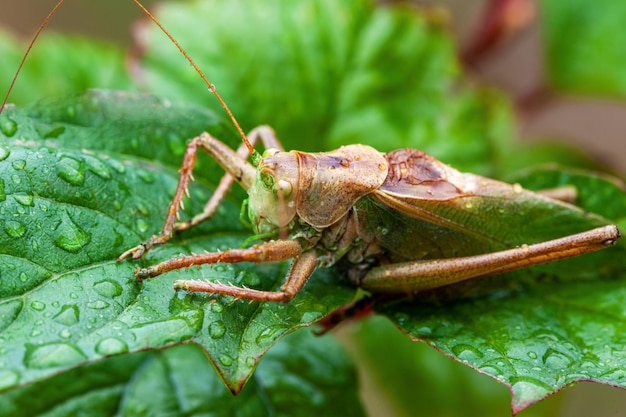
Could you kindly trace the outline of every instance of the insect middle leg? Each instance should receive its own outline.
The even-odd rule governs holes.
[[[599,250],[615,243],[621,236],[616,226],[610,225],[557,239],[530,245],[525,245],[512,249],[480,255],[457,258],[430,260],[400,263],[377,267],[368,272],[363,278],[357,280],[357,284],[363,288],[374,293],[411,294],[417,292],[436,288],[470,279],[507,272],[530,266],[559,260]]]
[[[285,281],[278,291],[264,291],[227,284],[196,280],[178,280],[174,282],[174,289],[181,290],[229,295],[238,298],[261,301],[269,301],[288,302],[301,290],[310,276],[318,265],[317,255],[314,250],[301,253],[301,245],[296,240],[279,240],[268,242],[243,249],[233,249],[222,252],[215,252],[170,259],[159,264],[136,270],[135,274],[138,281],[157,276],[170,271],[202,264],[280,261],[294,259]]]
[[[169,206],[167,215],[161,232],[135,247],[128,250],[118,257],[118,262],[132,255],[132,259],[138,259],[154,245],[165,243],[171,239],[174,232],[187,229],[212,216],[230,188],[235,178],[246,190],[252,185],[255,175],[255,168],[246,161],[249,154],[247,147],[242,143],[236,152],[223,143],[205,132],[191,140],[187,146],[181,167],[179,181],[173,198]],[[183,206],[183,197],[188,194],[188,185],[192,175],[196,160],[198,149],[203,149],[213,157],[222,167],[226,172],[222,178],[215,192],[206,205],[203,212],[188,222],[176,223],[179,218],[179,211]],[[282,148],[272,129],[266,126],[260,126],[250,131],[249,140],[253,146],[259,139],[265,148]]]

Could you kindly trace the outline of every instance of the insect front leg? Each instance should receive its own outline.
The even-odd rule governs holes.
[[[244,249],[233,249],[222,252],[200,254],[171,259],[156,265],[136,270],[135,274],[138,281],[154,277],[173,270],[204,264],[227,263],[280,261],[294,259],[285,282],[278,291],[262,291],[249,288],[242,288],[227,284],[196,280],[178,280],[174,282],[174,289],[179,290],[229,295],[237,298],[261,301],[269,301],[288,302],[300,291],[317,266],[318,262],[316,253],[312,251],[302,253],[300,244],[292,240],[280,240],[265,243]]]
[[[467,257],[408,262],[377,267],[368,272],[358,283],[363,289],[376,293],[412,293],[436,288],[470,279],[507,272],[530,266],[559,260],[599,250],[615,243],[621,236],[616,226],[610,225],[561,238],[531,245],[525,245],[509,250]]]
[[[191,220],[174,224],[174,231],[179,232],[190,228],[212,217],[227,193],[230,189],[234,180],[234,176],[227,172],[221,179],[219,184],[214,193],[205,206],[203,212],[193,217]],[[258,126],[247,135],[249,142],[254,146],[259,140],[265,149],[272,148],[283,151],[282,145],[277,138],[273,129],[267,126]],[[242,143],[237,150],[237,155],[243,159],[247,159],[250,155],[246,144]]]

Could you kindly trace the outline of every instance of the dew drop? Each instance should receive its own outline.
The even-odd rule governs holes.
[[[36,337],[41,335],[42,333],[42,331],[38,329],[34,329],[31,333],[30,336],[32,337]]]
[[[21,223],[17,221],[10,220],[5,223],[4,231],[10,236],[15,239],[21,238],[26,233],[26,227]]]
[[[15,201],[22,205],[22,206],[26,206],[30,207],[34,206],[34,199],[32,195],[22,194],[16,194],[12,197],[14,197]]]
[[[464,344],[457,344],[451,348],[452,352],[459,358],[462,360],[469,360],[483,357],[483,353],[478,349],[472,345]]]
[[[67,366],[76,364],[82,362],[87,359],[83,352],[76,346],[72,344],[55,342],[43,345],[38,345],[26,344],[26,351],[24,359],[25,365],[31,368],[41,369],[62,366]]]
[[[9,150],[5,148],[0,146],[0,161],[2,161],[6,159],[10,155],[10,151]]]
[[[154,182],[154,178],[152,174],[149,171],[145,170],[138,170],[137,174],[140,179],[146,183],[150,183]]]
[[[111,179],[111,174],[106,164],[100,160],[94,157],[89,156],[85,156],[85,162],[89,170],[101,178],[106,179]]]
[[[0,390],[6,389],[15,385],[19,382],[20,378],[20,374],[14,371],[8,370],[2,370],[0,373]]]
[[[128,347],[126,343],[122,340],[114,337],[108,337],[99,341],[96,346],[95,349],[98,354],[106,356],[119,354],[124,353],[128,351]]]
[[[219,321],[212,322],[209,326],[209,329],[208,329],[210,337],[214,339],[219,339],[223,337],[225,335],[226,331],[226,327],[223,321],[219,320]]]
[[[28,276],[25,272],[21,272],[19,275],[19,278],[21,282],[27,282],[28,280]]]
[[[116,211],[120,211],[122,208],[122,203],[117,200],[114,200],[113,203],[113,207]]]
[[[19,175],[13,174],[11,177],[12,182],[17,185],[21,183],[21,179]]]
[[[261,331],[255,340],[257,344],[261,344],[265,343],[275,335],[279,328],[275,327],[268,327]]]
[[[59,336],[64,339],[68,339],[71,338],[72,335],[70,330],[66,328],[59,333]]]
[[[41,311],[45,309],[46,307],[45,303],[38,301],[34,301],[30,303],[31,308],[32,308],[37,311]]]
[[[527,351],[527,356],[531,359],[537,359],[538,356],[537,353],[533,352],[534,351],[529,351],[528,353]]]
[[[59,162],[57,165],[57,175],[64,180],[73,185],[82,185],[85,179],[83,169],[80,162],[72,158],[64,157]]]
[[[113,298],[118,296],[122,294],[123,290],[120,284],[112,280],[107,279],[99,281],[94,284],[94,290],[100,295],[104,297]]]
[[[255,367],[257,363],[256,359],[255,358],[250,356],[251,357],[247,357],[245,362],[248,367],[251,368]]]
[[[136,221],[136,226],[138,231],[142,232],[146,232],[148,230],[149,226],[147,222],[143,219],[142,220],[141,218]]]
[[[55,236],[53,243],[58,247],[70,253],[76,253],[91,241],[91,235],[83,230],[70,219],[68,215],[62,217],[61,222],[55,231]]]
[[[53,319],[55,321],[66,326],[70,326],[75,324],[79,322],[79,308],[75,305],[64,305],[61,309],[61,311],[54,316]]]
[[[241,271],[237,280],[237,281],[242,283],[244,286],[253,287],[258,286],[260,283],[260,279],[258,275],[256,273],[244,271]]]
[[[8,137],[12,137],[17,131],[18,126],[16,122],[10,118],[6,118],[6,119],[1,122],[3,123],[0,123],[0,130],[4,135]],[[3,159],[1,158],[0,158],[1,161]]]
[[[233,358],[230,356],[226,354],[224,354],[219,357],[219,362],[224,366],[231,366],[233,362]]]
[[[101,300],[96,300],[98,301],[95,301],[87,303],[87,307],[91,309],[97,309],[95,310],[104,309],[108,307],[109,307],[109,303],[105,302]]]
[[[26,161],[22,159],[17,159],[12,162],[11,165],[15,170],[22,170],[24,169],[26,165]]]
[[[215,313],[221,313],[224,309],[224,305],[216,301],[211,304],[211,311]]]

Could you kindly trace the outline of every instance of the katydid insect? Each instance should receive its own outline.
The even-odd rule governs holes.
[[[288,302],[300,291],[316,268],[344,263],[354,284],[374,293],[409,294],[472,279],[580,255],[610,246],[621,236],[616,226],[609,225],[552,240],[526,245],[509,236],[500,236],[497,232],[481,230],[480,221],[507,222],[501,212],[516,211],[529,201],[546,202],[571,210],[571,206],[513,185],[458,171],[415,149],[402,149],[385,154],[365,145],[350,145],[326,153],[285,152],[271,129],[265,126],[257,127],[247,137],[216,89],[174,39],[138,1],[134,0],[177,46],[197,71],[220,102],[242,137],[243,143],[236,152],[206,132],[191,140],[187,147],[180,172],[180,179],[161,233],[122,254],[117,260],[140,258],[155,245],[166,243],[174,234],[211,218],[235,180],[248,191],[249,197],[244,204],[256,238],[265,242],[248,248],[180,257],[134,271],[138,281],[151,278],[173,270],[202,264],[282,261],[293,260],[284,283],[278,291],[262,291],[219,283],[194,280],[175,281],[174,286],[177,290],[223,294],[250,300]],[[193,170],[198,150],[204,150],[219,163],[226,173],[202,213],[185,222],[176,222]],[[266,151],[260,156],[253,147],[260,141]],[[479,211],[487,200],[492,208],[487,214]]]

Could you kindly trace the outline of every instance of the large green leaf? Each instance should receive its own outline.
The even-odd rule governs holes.
[[[286,337],[265,357],[255,376],[239,396],[232,396],[213,371],[202,350],[197,346],[190,344],[152,353],[141,353],[110,358],[56,375],[37,384],[28,385],[0,396],[0,406],[3,416],[59,416],[80,415],[87,408],[90,416],[136,415],[185,416],[290,416],[296,408],[301,416],[334,415],[339,412],[346,416],[362,416],[363,412],[358,400],[355,374],[341,348],[329,337],[319,338],[304,330]]]
[[[620,0],[611,0],[596,4],[580,0],[561,1],[557,0],[545,0],[540,3],[549,81],[556,89],[571,93],[590,94],[623,98],[626,94],[626,75],[623,70],[626,65],[626,43],[623,36],[623,23],[626,18],[626,3]]]
[[[282,265],[261,265],[253,269],[242,266],[223,266],[173,274],[141,284],[134,283],[133,263],[114,261],[120,253],[159,230],[178,176],[171,156],[183,151],[184,138],[206,129],[221,130],[212,114],[192,106],[179,106],[146,96],[93,92],[66,99],[45,101],[22,111],[8,109],[0,117],[4,138],[0,141],[2,160],[0,164],[0,211],[3,217],[0,250],[3,362],[4,388],[32,382],[65,369],[106,356],[194,341],[202,345],[231,390],[238,393],[265,351],[283,334],[316,320],[352,300],[354,289],[338,286],[329,271],[320,271],[303,294],[288,305],[249,303],[189,294],[177,295],[172,288],[172,279],[186,277],[218,278],[230,282],[269,289],[279,285],[287,269]],[[142,264],[154,263],[180,254],[238,247],[246,237],[238,218],[239,209],[227,201],[212,221],[159,250],[152,251]],[[206,163],[195,177],[199,180],[187,208],[198,213],[208,196],[208,190],[221,174],[217,168]]]

